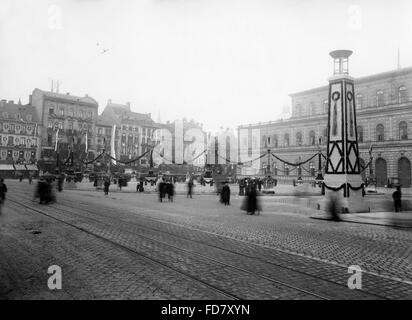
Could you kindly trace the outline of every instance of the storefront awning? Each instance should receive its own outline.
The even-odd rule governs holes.
[[[32,171],[38,171],[38,169],[37,165],[26,165],[27,170]]]
[[[14,165],[15,169],[15,170],[20,171],[26,171],[26,169],[25,165],[21,164],[16,164]]]
[[[9,170],[13,171],[15,170],[13,166],[14,165],[8,164],[0,164],[0,171],[5,171]]]

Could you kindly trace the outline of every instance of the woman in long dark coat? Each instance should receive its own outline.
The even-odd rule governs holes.
[[[261,210],[259,203],[258,202],[256,186],[254,183],[251,183],[250,185],[249,183],[247,195],[245,199],[245,201],[242,207],[242,209],[246,211],[247,214],[255,215],[256,210],[259,214]]]
[[[224,203],[225,207],[226,205],[230,205],[230,188],[226,182],[225,184],[222,188],[221,193],[221,202]]]

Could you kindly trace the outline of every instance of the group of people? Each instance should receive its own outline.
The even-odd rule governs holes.
[[[166,197],[167,196],[169,202],[173,202],[174,192],[174,183],[170,179],[165,181],[164,182],[163,179],[158,181],[158,187],[159,197],[159,201],[162,202]]]

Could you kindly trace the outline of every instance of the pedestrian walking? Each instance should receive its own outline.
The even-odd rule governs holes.
[[[29,175],[29,184],[33,184],[32,183],[33,178],[32,175]]]
[[[57,180],[58,187],[58,191],[61,192],[62,192],[63,188],[64,177],[63,174],[60,174],[58,177],[58,182]]]
[[[192,178],[190,178],[187,184],[187,198],[190,198],[188,197],[192,198],[192,196],[193,182]]]
[[[225,206],[230,205],[230,192],[231,194],[230,188],[228,184],[229,183],[225,183],[223,187],[222,186],[221,195],[221,201]]]
[[[173,202],[174,192],[174,184],[170,181],[168,181],[166,188],[169,202]]]
[[[7,187],[5,183],[3,178],[0,178],[0,215],[2,212],[2,208],[4,204],[5,200],[5,198],[7,191]]]
[[[110,183],[110,179],[108,178],[107,177],[104,181],[104,191],[105,195],[108,195],[109,191]]]
[[[394,193],[393,191],[392,197],[394,201],[394,204],[395,212],[400,212],[401,210],[401,198],[402,194],[401,193],[401,189],[399,185]]]
[[[257,187],[254,183],[250,183],[248,187],[247,195],[244,201],[241,209],[245,210],[248,215],[253,215],[257,212],[260,213],[261,209],[261,208],[258,202],[257,193]]]

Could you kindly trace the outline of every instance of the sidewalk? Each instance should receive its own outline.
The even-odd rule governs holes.
[[[364,224],[368,224],[386,226],[404,228],[412,229],[412,212],[379,212],[363,213],[359,213],[341,214],[340,217],[342,221],[346,222]],[[326,220],[330,220],[329,216],[325,213],[317,213],[309,218],[315,219]]]

